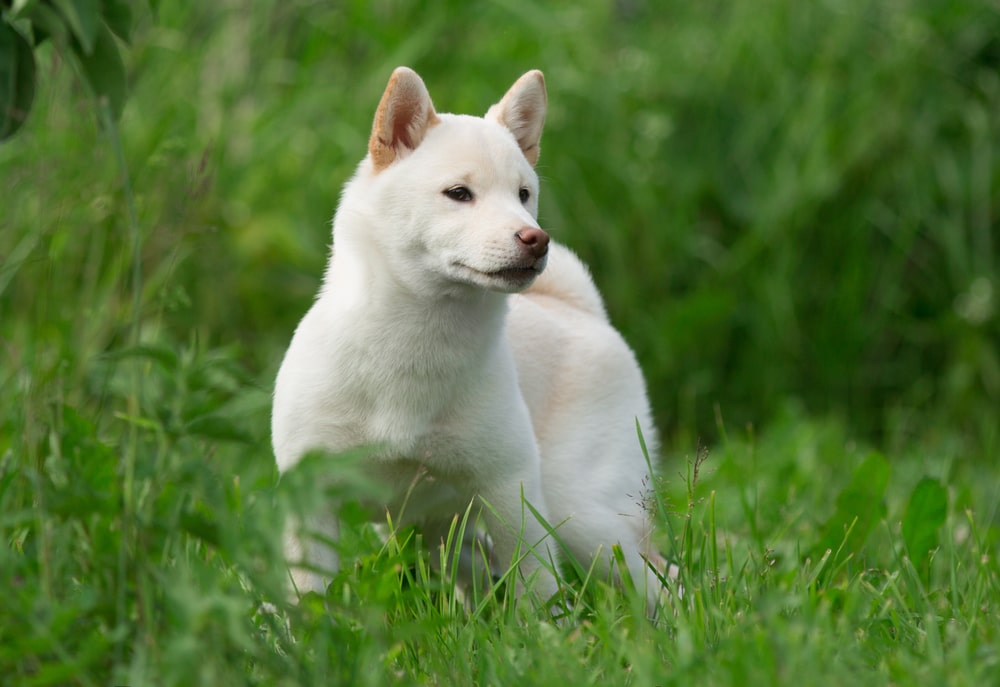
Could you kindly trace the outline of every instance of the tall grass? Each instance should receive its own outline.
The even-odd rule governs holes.
[[[35,110],[18,136],[0,147],[0,507],[0,672],[4,684],[633,684],[991,684],[1000,675],[997,426],[1000,379],[996,224],[999,12],[988,3],[582,3],[542,6],[533,3],[229,2],[201,6],[164,4],[138,28],[126,57],[132,88],[121,122],[111,129],[60,59],[44,48]],[[545,70],[551,105],[541,160],[543,225],[589,261],[614,319],[639,352],[666,440],[659,484],[659,542],[681,575],[655,619],[646,620],[641,597],[583,577],[577,600],[558,623],[529,603],[459,594],[430,565],[417,533],[405,529],[383,541],[351,504],[343,510],[345,566],[325,595],[288,603],[279,541],[284,520],[373,488],[343,460],[334,485],[320,457],[276,480],[267,431],[271,379],[295,324],[310,302],[322,271],[338,189],[363,154],[372,112],[391,69],[401,63],[418,69],[442,111],[483,112],[524,69]]]

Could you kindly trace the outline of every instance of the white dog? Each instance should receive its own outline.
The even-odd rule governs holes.
[[[631,350],[610,324],[588,271],[570,251],[552,242],[536,221],[539,184],[535,170],[547,101],[542,72],[526,72],[484,118],[436,113],[424,84],[416,72],[400,67],[392,75],[376,112],[367,156],[344,189],[333,225],[334,247],[317,300],[298,326],[277,377],[273,411],[273,443],[279,470],[289,470],[308,450],[319,449],[335,453],[362,446],[373,447],[366,467],[397,496],[386,506],[398,509],[405,498],[405,521],[422,523],[430,538],[445,532],[453,516],[475,504],[493,541],[493,561],[508,566],[521,551],[520,574],[536,576],[533,589],[544,598],[558,590],[548,562],[564,555],[529,503],[583,567],[595,566],[599,574],[612,569],[612,547],[619,544],[632,579],[654,600],[661,588],[647,561],[664,568],[649,542],[651,524],[642,501],[652,485],[636,431],[637,419],[651,451],[656,447],[643,378]],[[300,591],[324,589],[323,571],[337,567],[335,552],[302,536],[290,536],[286,551],[293,565],[293,581]],[[330,517],[309,524],[335,539],[336,523]]]

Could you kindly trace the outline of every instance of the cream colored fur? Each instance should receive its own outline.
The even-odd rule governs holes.
[[[436,113],[421,78],[406,67],[394,71],[376,113],[368,155],[344,189],[334,223],[334,247],[319,296],[296,330],[277,378],[273,411],[273,443],[279,470],[289,470],[308,450],[321,449],[334,453],[360,446],[374,447],[367,468],[396,495],[386,506],[398,510],[406,497],[405,520],[423,523],[435,537],[455,514],[487,501],[483,514],[497,565],[508,565],[517,550],[534,549],[520,564],[522,576],[537,576],[534,589],[545,598],[556,590],[557,581],[540,562],[564,555],[521,500],[535,507],[581,564],[608,571],[612,546],[620,544],[631,576],[654,600],[660,588],[645,559],[663,565],[650,547],[650,521],[641,504],[651,482],[635,429],[637,418],[652,452],[656,443],[642,376],[631,350],[608,322],[601,299],[585,266],[567,249],[554,243],[537,225],[538,180],[535,170],[547,98],[541,71],[524,74],[484,118]],[[287,549],[298,590],[320,590],[338,561],[331,550],[292,532]],[[336,521],[322,516],[308,525],[336,538]]]

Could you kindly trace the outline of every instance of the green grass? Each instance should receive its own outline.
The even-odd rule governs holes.
[[[45,46],[39,54],[39,88],[31,118],[0,153],[0,681],[5,685],[625,684],[632,685],[987,685],[1000,681],[1000,353],[998,208],[1000,204],[1000,12],[985,2],[836,3],[439,3],[430,8],[394,2],[225,2],[185,8],[160,2],[156,20],[142,19],[124,56],[132,87],[120,122],[109,130],[66,63]],[[384,542],[351,504],[344,509],[344,567],[324,597],[287,603],[279,537],[285,521],[333,499],[374,490],[345,457],[332,484],[319,457],[277,480],[267,432],[272,378],[295,324],[312,299],[325,261],[336,194],[364,151],[371,115],[391,68],[415,66],[442,111],[483,112],[524,69],[545,70],[551,105],[541,160],[543,225],[590,262],[615,322],[634,345],[646,372],[664,439],[656,513],[662,550],[680,569],[679,586],[654,620],[645,619],[643,599],[591,579],[568,592],[580,597],[558,622],[526,602],[477,596],[461,601],[449,581],[433,573],[415,532],[405,529]]]

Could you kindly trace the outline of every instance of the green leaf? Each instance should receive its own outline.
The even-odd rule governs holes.
[[[127,43],[130,41],[133,22],[131,6],[128,0],[104,0],[103,5],[103,19],[111,31],[121,39]]]
[[[127,94],[127,82],[124,64],[112,31],[102,23],[96,37],[93,50],[90,54],[75,50],[80,61],[86,79],[99,99],[107,99],[115,119],[120,116]]]
[[[886,515],[884,497],[888,484],[891,468],[885,458],[874,451],[854,470],[851,481],[837,497],[835,512],[824,525],[823,536],[811,553],[817,561],[828,549],[833,553],[828,562],[828,566],[860,552],[872,529]]]
[[[0,0],[0,10],[4,10],[6,15],[7,20],[11,23],[15,23],[24,18],[26,14],[38,0]]]
[[[247,431],[230,418],[219,414],[205,414],[190,420],[185,427],[185,431],[190,434],[217,441],[231,441],[248,443],[252,439]]]
[[[54,4],[62,15],[74,35],[81,46],[83,54],[90,55],[95,49],[97,39],[101,25],[100,14],[100,0],[52,0]]]
[[[25,12],[27,18],[31,25],[34,45],[37,47],[50,38],[58,45],[63,45],[67,43],[70,30],[61,14],[50,5],[39,2],[31,5]]]
[[[902,534],[910,560],[925,574],[929,569],[928,554],[939,545],[937,532],[946,519],[948,502],[946,489],[936,479],[925,477],[915,487],[910,497],[902,523]]]
[[[22,126],[28,115],[34,98],[36,69],[33,51],[27,40],[9,24],[0,21],[0,141],[9,138]]]
[[[177,352],[168,345],[157,343],[140,344],[108,353],[105,357],[109,360],[114,361],[136,358],[152,361],[168,372],[175,373],[180,366],[180,362]]]
[[[221,539],[218,524],[203,513],[192,511],[183,512],[180,518],[180,524],[183,530],[198,539],[214,547],[219,547]]]

